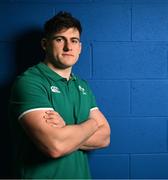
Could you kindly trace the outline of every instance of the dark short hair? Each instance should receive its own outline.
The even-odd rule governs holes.
[[[75,28],[78,30],[80,35],[81,35],[82,31],[82,29],[80,21],[74,17],[68,12],[60,11],[62,12],[60,12],[53,17],[47,21],[46,22],[44,25],[44,35],[47,39],[49,37],[54,33],[55,33],[59,32],[64,29]]]

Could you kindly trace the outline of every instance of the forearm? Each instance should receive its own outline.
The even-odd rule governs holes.
[[[110,142],[110,134],[111,132],[110,127],[104,115],[103,115],[99,109],[94,109],[96,110],[90,111],[90,113],[89,117],[95,119],[97,122],[99,127],[95,133],[83,143],[83,145],[79,148],[83,150],[88,150],[100,148],[108,146]]]
[[[77,149],[90,137],[94,134],[98,127],[97,121],[92,118],[89,119],[83,123],[82,123],[78,125],[68,125],[62,124],[64,125],[59,126],[60,118],[56,117],[59,115],[54,115],[55,120],[53,125],[50,121],[48,124],[48,121],[44,118],[46,114],[44,110],[38,110],[40,111],[35,111],[25,114],[23,118],[19,121],[27,134],[37,146],[40,150],[50,157],[57,158],[76,150]]]
[[[64,126],[61,128],[57,128],[55,133],[55,131],[54,130],[54,135],[56,135],[54,141],[57,145],[58,143],[60,145],[56,147],[60,147],[63,146],[64,153],[68,153],[77,149],[88,150],[100,148],[108,146],[110,142],[110,127],[102,113],[98,110],[94,110],[90,115],[90,118],[83,123],[78,125],[72,125]],[[53,116],[51,123],[52,125],[55,121],[55,118]],[[95,126],[96,124],[97,128],[95,130]]]
[[[85,150],[89,150],[101,148],[108,146],[110,142],[110,131],[102,125],[103,126],[100,126],[94,134],[84,142],[80,148],[80,149]]]
[[[52,133],[53,141],[55,141],[56,147],[61,152],[61,156],[67,154],[68,154],[78,149],[95,133],[98,128],[98,126],[97,122],[93,119],[90,119],[79,125],[69,125],[65,126],[62,128],[57,128],[55,132],[57,133],[53,134]]]

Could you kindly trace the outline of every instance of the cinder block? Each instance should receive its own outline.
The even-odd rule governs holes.
[[[14,60],[13,55],[14,57],[14,52],[12,48],[12,45],[9,43],[1,42],[0,45],[0,63],[1,61],[0,66],[0,73],[4,73],[14,71],[12,70],[14,66]]]
[[[14,56],[13,46],[11,44],[7,43],[0,43],[0,85],[2,85],[6,83],[10,80],[15,71],[15,67]]]
[[[12,1],[18,2],[22,2],[37,3],[48,3],[46,4],[50,3],[54,4],[55,3],[85,3],[92,2],[92,0],[70,0],[72,1],[66,0],[14,0]]]
[[[1,0],[0,3],[9,3],[13,1],[14,0]]]
[[[131,168],[130,166],[131,178],[134,179],[168,179],[168,173],[167,169],[168,165],[168,155],[167,153],[165,154],[151,154],[131,155],[131,161],[130,159]]]
[[[0,86],[4,86],[10,84],[13,80],[13,76],[12,78],[13,73],[9,73],[5,72],[7,73],[0,73]]]
[[[98,154],[102,154],[127,153],[133,154],[140,153],[158,153],[163,152],[163,153],[167,152],[167,118],[147,118],[143,117],[141,118],[125,117],[121,118],[113,117],[110,120],[111,130],[112,128],[111,137],[111,141],[110,145],[107,149],[101,150],[97,150],[96,153]]]
[[[118,3],[131,3],[133,1],[131,0],[94,0],[92,1],[97,3],[98,2],[102,2],[107,3],[108,2],[120,4]]]
[[[107,3],[92,3],[86,4],[88,3],[82,4],[60,4],[56,5],[56,12],[60,11],[60,9],[71,12],[74,16],[81,20],[81,22],[83,26],[83,33],[82,35],[83,39],[90,41],[96,40],[97,41],[109,41],[114,40],[118,41],[125,40],[127,41],[131,39],[131,17],[130,4],[113,4],[111,1]]]
[[[83,43],[82,46],[82,51],[79,59],[77,63],[73,68],[73,72],[77,75],[79,75],[81,78],[86,79],[90,79],[92,75],[92,65],[91,52],[91,48],[89,44],[87,43]]]
[[[134,41],[159,41],[167,41],[168,39],[168,25],[167,27],[168,21],[168,6],[164,4],[135,4],[133,5],[132,16],[132,36]]]
[[[143,4],[161,4],[166,3],[164,4],[168,3],[168,0],[132,0],[133,5],[134,3]]]
[[[101,41],[106,41],[117,40],[115,41],[124,40],[130,40],[131,36],[131,31],[130,27],[131,23],[131,18],[130,5],[125,4],[121,5],[113,4],[110,0],[110,3],[97,3],[93,4],[93,5],[88,13],[89,17],[87,18],[88,26],[88,35],[90,35],[90,39],[92,40]]]
[[[131,79],[142,78],[162,78],[167,77],[167,53],[168,47],[166,43],[162,43],[138,42],[133,42],[135,43],[129,42],[94,42],[93,47],[93,79],[120,79],[127,78]]]
[[[12,41],[17,40],[17,38],[25,33],[33,31],[35,29],[39,29],[41,30],[45,21],[49,19],[53,14],[54,13],[54,9],[53,7],[46,4],[34,4],[22,3],[18,4],[16,3],[13,3],[9,4],[0,4],[0,20],[2,25],[1,27],[0,40],[3,41]]]
[[[106,116],[110,117],[113,116],[120,116],[129,115],[130,109],[130,83],[127,81],[105,81],[98,80],[94,81],[89,81],[89,83],[95,95],[97,102],[99,108],[104,112]]]
[[[140,81],[134,81],[132,85],[132,106],[131,104],[132,109],[132,113],[133,115],[150,116],[167,116],[168,114],[168,90],[168,81],[166,80],[144,80]]]
[[[129,156],[127,155],[93,155],[90,157],[90,161],[91,173],[93,177],[93,179],[117,179],[119,178],[124,179],[128,179],[129,177]]]

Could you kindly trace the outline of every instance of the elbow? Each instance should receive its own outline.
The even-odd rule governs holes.
[[[105,137],[103,141],[102,139],[101,147],[104,148],[109,146],[110,144],[110,133],[106,138]]]
[[[103,147],[108,147],[110,144],[111,131],[110,127],[108,127],[105,132],[104,135],[104,137],[102,143],[102,147],[105,148]]]
[[[110,144],[110,137],[108,137],[104,142],[103,147],[108,147]]]
[[[96,147],[100,148],[104,148],[109,146],[110,144],[110,138],[106,138],[108,139],[104,139],[96,145],[98,146]]]
[[[48,146],[44,148],[46,149],[43,149],[43,151],[48,157],[53,158],[58,158],[62,156],[63,156],[64,153],[60,145],[56,144],[51,144]]]
[[[105,142],[104,147],[108,147],[110,144],[111,134],[111,130],[110,127],[107,133],[107,136]]]
[[[105,139],[101,139],[103,140],[99,143],[98,147],[99,145],[99,148],[104,148],[109,146],[110,144],[110,137],[109,137]]]
[[[51,150],[47,153],[49,157],[54,158],[58,158],[64,155],[63,154],[61,151],[55,150]]]
[[[67,149],[64,145],[60,144],[56,144],[54,148],[50,149],[48,152],[49,157],[54,158],[59,158],[67,154],[68,154],[69,151],[68,148]]]

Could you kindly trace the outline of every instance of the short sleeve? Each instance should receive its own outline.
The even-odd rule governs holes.
[[[90,88],[87,82],[86,81],[88,91],[90,98],[90,111],[95,109],[99,109],[98,108],[95,96],[93,93],[92,89]]]
[[[18,78],[20,79],[17,79],[13,86],[11,94],[10,103],[10,110],[13,115],[17,118],[19,119],[20,118],[27,112],[32,111],[38,109],[52,109],[52,106],[50,102],[48,97],[47,90],[43,84],[43,83],[38,81],[34,79]]]

